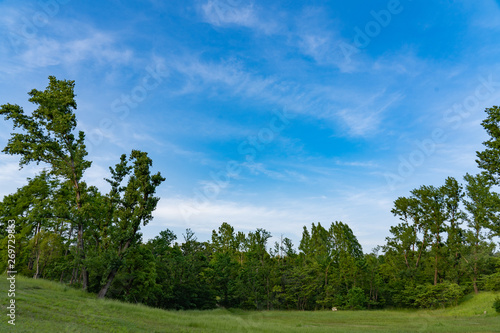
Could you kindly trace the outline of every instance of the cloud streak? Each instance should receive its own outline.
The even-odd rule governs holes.
[[[276,30],[276,26],[274,22],[266,21],[262,20],[256,7],[252,2],[247,2],[239,0],[210,0],[201,5],[201,10],[204,20],[211,25],[218,27],[244,27],[269,34]]]

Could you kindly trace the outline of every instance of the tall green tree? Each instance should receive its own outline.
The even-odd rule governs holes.
[[[464,213],[460,207],[463,196],[464,198],[463,188],[454,177],[449,177],[445,180],[445,184],[439,188],[444,195],[444,203],[447,223],[446,230],[447,235],[446,242],[446,250],[448,262],[445,266],[447,266],[446,273],[446,278],[451,281],[458,283],[462,274],[460,267],[460,262],[463,250],[463,246],[465,239],[465,232],[461,227],[465,217]]]
[[[478,158],[476,160],[479,167],[484,170],[486,175],[490,177],[497,186],[500,182],[500,107],[494,105],[493,107],[485,109],[487,115],[486,119],[483,120],[482,125],[490,137],[487,141],[483,142],[483,144],[486,148],[482,151],[476,153]],[[490,222],[488,226],[497,236],[500,236],[500,221],[497,219]]]
[[[394,208],[390,211],[403,222],[391,227],[390,231],[393,237],[387,237],[387,244],[385,247],[385,252],[393,252],[398,255],[403,259],[407,270],[412,274],[418,268],[421,263],[422,255],[428,244],[428,229],[427,225],[421,223],[418,200],[415,198],[400,197],[394,201]],[[421,234],[421,240],[419,237]]]
[[[152,213],[155,209],[160,198],[154,196],[157,187],[165,180],[159,172],[155,174],[151,174],[152,161],[145,152],[133,150],[128,160],[125,154],[121,155],[120,162],[113,168],[109,167],[112,175],[111,179],[107,179],[111,186],[111,190],[108,196],[109,206],[111,207],[108,212],[111,248],[114,258],[110,264],[109,271],[104,284],[98,294],[100,298],[105,296],[121,266],[122,261],[129,248],[138,244],[142,235],[139,232],[141,225],[145,226],[153,219]],[[126,184],[123,183],[129,178]],[[132,161],[130,166],[128,161]]]
[[[249,232],[244,241],[245,252],[243,264],[240,271],[238,285],[240,293],[237,296],[244,300],[241,307],[252,309],[270,309],[271,303],[271,294],[272,290],[271,281],[271,259],[269,254],[266,249],[268,239],[272,236],[269,232],[259,227],[255,232]]]
[[[446,207],[444,201],[445,199],[443,193],[440,189],[433,186],[423,186],[411,192],[418,201],[419,206],[420,222],[424,224],[432,236],[432,250],[434,257],[434,285],[437,285],[440,268],[440,260],[442,257],[442,233],[446,231]]]
[[[489,177],[483,174],[479,174],[475,176],[468,174],[463,178],[467,181],[466,188],[466,192],[468,200],[464,199],[463,201],[465,208],[469,214],[467,219],[468,225],[471,230],[468,237],[469,243],[472,248],[470,259],[470,266],[472,266],[472,276],[474,291],[478,294],[478,289],[477,282],[479,274],[479,267],[486,257],[483,252],[485,236],[482,231],[490,226],[497,224],[499,219],[498,213],[500,209],[500,198],[498,194],[491,191],[492,183]]]
[[[486,119],[483,120],[482,125],[490,137],[487,141],[483,142],[483,144],[486,148],[482,151],[476,153],[477,157],[476,161],[480,169],[484,169],[487,174],[493,179],[497,185],[500,181],[500,107],[494,105],[493,107],[485,109],[487,115]]]
[[[322,307],[328,306],[332,301],[332,288],[328,288],[331,278],[329,274],[333,269],[332,265],[333,261],[333,248],[334,244],[331,241],[329,231],[319,223],[312,223],[310,231],[304,226],[301,240],[299,246],[300,251],[298,265],[294,272],[294,281],[297,297],[300,301],[298,303],[298,309],[314,309],[318,303]]]
[[[209,269],[210,248],[206,242],[199,242],[191,229],[186,229],[186,233],[183,234],[184,240],[183,245],[175,244],[166,259],[169,263],[169,277],[172,290],[170,303],[167,307],[178,309],[210,309],[215,307],[216,301],[212,286],[209,282],[210,278],[207,273]]]
[[[220,305],[225,307],[234,306],[236,303],[236,280],[240,266],[238,263],[238,256],[237,251],[239,247],[238,241],[233,227],[224,221],[217,231],[213,229],[211,248],[213,253],[211,257],[209,274],[214,286]]]
[[[72,225],[68,202],[70,199],[67,186],[44,171],[32,179],[28,178],[28,184],[18,189],[15,193],[5,196],[0,205],[0,220],[5,222],[11,219],[16,220],[16,243],[18,271],[35,278],[42,277],[56,278],[56,270],[60,274],[64,271],[63,266],[67,266],[73,262],[73,256],[67,257],[63,248],[69,250],[69,244],[77,244],[68,231]],[[0,241],[0,253],[4,250]]]
[[[24,113],[23,109],[19,105],[5,104],[0,107],[0,113],[8,120],[12,120],[14,129],[19,128],[20,132],[13,133],[3,152],[12,155],[19,155],[21,158],[19,163],[21,167],[33,162],[38,163],[42,162],[49,165],[51,174],[62,178],[73,186],[75,196],[74,201],[77,212],[83,205],[82,199],[83,195],[81,181],[84,171],[91,166],[91,162],[86,160],[87,152],[84,142],[85,136],[81,130],[75,135],[77,122],[74,112],[77,107],[74,90],[74,81],[66,80],[58,80],[53,76],[49,76],[49,84],[44,91],[34,89],[28,93],[30,102],[38,106],[30,115]],[[86,290],[88,283],[88,273],[84,264],[85,254],[83,235],[86,224],[84,220],[77,214],[75,223],[77,227],[78,241],[77,247],[83,274],[82,287]]]
[[[338,274],[336,278],[337,283],[345,285],[346,289],[348,290],[353,287],[356,287],[359,282],[359,277],[364,265],[364,258],[361,245],[359,243],[352,229],[345,223],[337,221],[337,222],[332,223],[329,229],[329,244],[331,244],[331,248],[330,252],[333,260],[335,272]]]

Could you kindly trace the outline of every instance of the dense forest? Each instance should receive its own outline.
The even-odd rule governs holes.
[[[27,115],[19,105],[5,104],[0,107],[0,114],[13,123],[14,130],[3,153],[20,156],[20,166],[39,162],[48,167],[15,193],[4,197],[0,205],[0,272],[6,272],[8,258],[15,257],[17,273],[38,278],[51,279],[107,297],[169,309],[208,309],[216,307],[230,307],[246,309],[288,309],[311,310],[335,307],[349,309],[394,307],[431,308],[456,304],[464,294],[481,290],[500,290],[500,255],[495,250],[495,236],[500,236],[500,195],[494,191],[500,180],[500,107],[486,108],[486,117],[482,124],[490,138],[484,144],[484,150],[477,153],[477,163],[482,172],[476,175],[467,174],[460,180],[449,177],[439,186],[424,185],[411,191],[408,196],[395,199],[392,212],[401,222],[390,228],[386,243],[365,254],[351,228],[342,222],[304,226],[300,243],[296,246],[286,236],[274,244],[268,244],[271,234],[263,228],[244,234],[225,222],[213,233],[210,241],[198,241],[193,231],[188,228],[180,240],[168,229],[145,243],[139,230],[150,221],[159,199],[154,192],[166,179],[158,172],[154,173],[152,161],[146,152],[132,150],[130,154],[123,154],[117,164],[109,168],[110,193],[101,193],[99,189],[85,182],[82,177],[92,163],[86,159],[85,134],[77,129],[74,82],[49,77],[49,86],[43,91],[31,90],[29,100],[38,107]],[[8,250],[8,220],[15,220],[15,254]]]

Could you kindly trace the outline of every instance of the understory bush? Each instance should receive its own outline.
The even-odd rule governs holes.
[[[500,272],[494,274],[486,276],[483,278],[484,284],[484,289],[490,291],[500,291]]]
[[[497,297],[494,302],[493,304],[493,308],[495,309],[497,313],[500,313],[500,297]]]
[[[444,307],[458,304],[458,302],[463,295],[463,291],[461,290],[460,286],[454,283],[445,282],[440,284],[434,285],[430,285],[420,286],[416,288],[417,293],[415,298],[414,305],[420,308],[433,308]]]
[[[362,289],[358,287],[354,287],[348,291],[347,295],[346,304],[347,308],[351,309],[352,310],[358,310],[365,309],[366,307],[367,299],[363,289]]]

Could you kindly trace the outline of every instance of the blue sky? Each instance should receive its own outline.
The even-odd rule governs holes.
[[[85,131],[92,165],[84,179],[106,191],[107,167],[116,163],[120,155],[137,148],[149,152],[155,167],[168,179],[157,192],[161,198],[154,221],[143,230],[145,240],[168,227],[180,236],[189,227],[204,241],[224,221],[245,232],[265,227],[277,239],[282,234],[299,244],[303,225],[320,222],[327,227],[332,221],[343,221],[351,226],[366,253],[384,242],[390,226],[399,222],[390,212],[394,200],[421,185],[441,185],[449,175],[461,180],[465,172],[476,173],[475,154],[487,137],[480,125],[486,107],[500,104],[500,4],[494,1],[375,1],[327,2],[211,0],[179,1],[74,1],[68,0],[0,1],[0,103],[16,103],[31,111],[26,92],[46,88],[48,75],[76,81],[79,128]],[[33,165],[18,171],[18,158],[1,154],[0,159],[0,196],[13,192],[40,169]],[[6,146],[12,124],[1,121],[0,126],[0,145]]]

